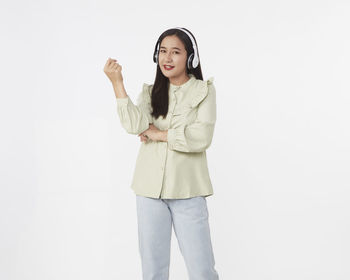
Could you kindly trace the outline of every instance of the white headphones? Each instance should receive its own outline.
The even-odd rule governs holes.
[[[175,27],[177,28],[174,28],[182,31],[187,34],[187,35],[190,39],[191,40],[194,52],[189,55],[187,61],[187,65],[188,69],[195,69],[199,64],[199,59],[197,47],[195,40],[191,34],[186,30],[185,29],[180,27]],[[157,64],[158,64],[158,58],[160,45],[159,38],[158,39],[155,48],[155,49],[153,57],[153,61]]]

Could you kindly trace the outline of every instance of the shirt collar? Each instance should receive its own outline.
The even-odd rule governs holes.
[[[183,90],[187,89],[196,79],[194,75],[190,73],[189,75],[190,79],[181,85],[174,85],[169,82],[169,90],[173,91],[176,90],[180,89],[181,88]]]

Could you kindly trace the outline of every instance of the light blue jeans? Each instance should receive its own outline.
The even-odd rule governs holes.
[[[200,196],[184,199],[160,199],[152,198],[136,195],[139,245],[142,267],[143,280],[169,280],[170,255],[172,226],[173,225],[181,253],[184,259],[190,280],[219,280],[218,274],[214,267],[215,263],[212,247],[208,218],[207,202],[205,196]]]

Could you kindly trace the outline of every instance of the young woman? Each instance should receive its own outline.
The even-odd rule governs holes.
[[[138,135],[142,143],[138,155],[131,187],[136,195],[139,247],[142,265],[143,280],[167,280],[169,276],[170,255],[172,224],[191,280],[219,280],[215,265],[208,220],[208,214],[206,197],[212,195],[213,191],[207,165],[206,150],[211,145],[216,119],[216,95],[213,78],[203,81],[196,40],[190,31],[184,28],[173,28],[163,32],[156,43],[153,59],[157,66],[155,81],[152,85],[144,84],[135,105],[126,93],[121,72],[122,68],[115,59],[108,58],[103,70],[112,83],[117,101],[117,111],[123,128],[130,134]]]

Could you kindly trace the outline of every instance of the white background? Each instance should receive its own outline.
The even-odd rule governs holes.
[[[156,67],[152,60],[155,43],[159,35],[168,28],[182,26],[193,32],[197,40],[204,79],[213,77],[217,92],[217,123],[212,145],[207,152],[214,193],[207,201],[216,265],[221,280],[350,280],[350,133],[349,129],[350,111],[350,34],[350,5],[349,1],[143,1],[62,1],[1,1],[1,86],[0,118],[1,126],[0,149],[1,153],[0,234],[0,278],[6,280],[141,279],[141,265],[138,253],[135,195],[129,187],[140,142],[138,137],[125,132],[119,122],[113,88],[102,70],[108,57],[116,58],[122,66],[125,85],[128,94],[135,102],[144,82],[154,83]],[[173,231],[170,280],[187,279],[187,272]]]

